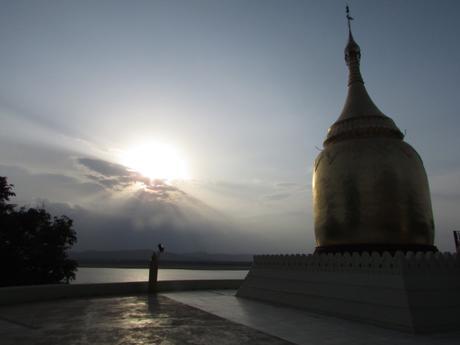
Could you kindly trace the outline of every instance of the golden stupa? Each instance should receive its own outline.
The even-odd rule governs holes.
[[[329,128],[326,139],[323,144],[324,148],[315,160],[313,178],[313,199],[315,234],[317,246],[316,252],[373,251],[437,251],[433,245],[434,237],[434,224],[427,176],[420,156],[409,144],[403,141],[403,135],[392,119],[382,113],[373,102],[367,92],[360,71],[360,48],[353,38],[350,27],[351,17],[347,16],[349,27],[349,39],[345,51],[345,61],[349,68],[348,95],[341,114],[335,123]]]

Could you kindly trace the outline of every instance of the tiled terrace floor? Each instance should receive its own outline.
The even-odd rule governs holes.
[[[175,344],[220,344],[287,345],[291,343],[281,339],[233,322],[203,311],[180,303],[161,295],[156,297],[141,296],[109,298],[81,299],[34,303],[4,307],[0,307],[0,345],[69,345],[86,344],[103,345],[152,344],[170,345]]]
[[[224,318],[281,338],[300,345],[336,345],[340,344],[359,345],[456,345],[460,344],[460,332],[454,332],[425,335],[417,335],[386,329],[371,325],[313,313],[303,310],[298,310],[235,297],[235,291],[226,290],[214,291],[193,291],[164,293],[164,295],[175,300],[214,314]]]
[[[102,345],[153,344],[170,345],[175,344],[224,345],[228,344],[279,345],[295,344],[316,345],[356,344],[377,345],[389,344],[394,345],[460,345],[460,332],[445,333],[430,335],[414,335],[289,308],[281,307],[235,297],[235,291],[224,290],[214,291],[163,292],[157,296],[144,296],[95,298],[85,299],[61,300],[0,307],[0,345],[32,345],[36,344],[51,345],[98,344]]]

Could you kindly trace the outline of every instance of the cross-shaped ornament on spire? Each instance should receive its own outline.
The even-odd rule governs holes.
[[[351,32],[351,23],[350,23],[354,18],[350,16],[350,12],[349,7],[350,6],[346,5],[346,19],[347,17],[349,31]]]

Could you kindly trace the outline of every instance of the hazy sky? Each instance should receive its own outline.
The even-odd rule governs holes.
[[[251,0],[17,1],[0,1],[0,176],[6,175],[16,187],[16,203],[34,205],[41,201],[56,214],[66,213],[74,219],[79,241],[76,249],[125,249],[148,248],[163,240],[172,251],[247,252],[312,252],[314,245],[311,193],[311,168],[328,128],[340,114],[346,95],[347,69],[342,55],[347,35],[343,1]],[[378,107],[395,121],[424,160],[431,187],[436,229],[436,243],[441,250],[453,250],[452,229],[460,230],[460,140],[459,136],[460,54],[460,1],[359,1],[349,1],[352,10],[354,35],[362,50],[362,70],[368,91]],[[140,164],[150,166],[184,164],[188,180],[149,182],[122,158],[133,158],[134,151]],[[162,154],[164,146],[174,154]],[[168,156],[178,156],[169,163]]]

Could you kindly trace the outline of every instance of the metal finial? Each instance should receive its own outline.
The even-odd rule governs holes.
[[[351,33],[351,20],[354,20],[354,18],[350,16],[350,12],[348,4],[346,6],[346,16],[348,23],[349,32]]]

